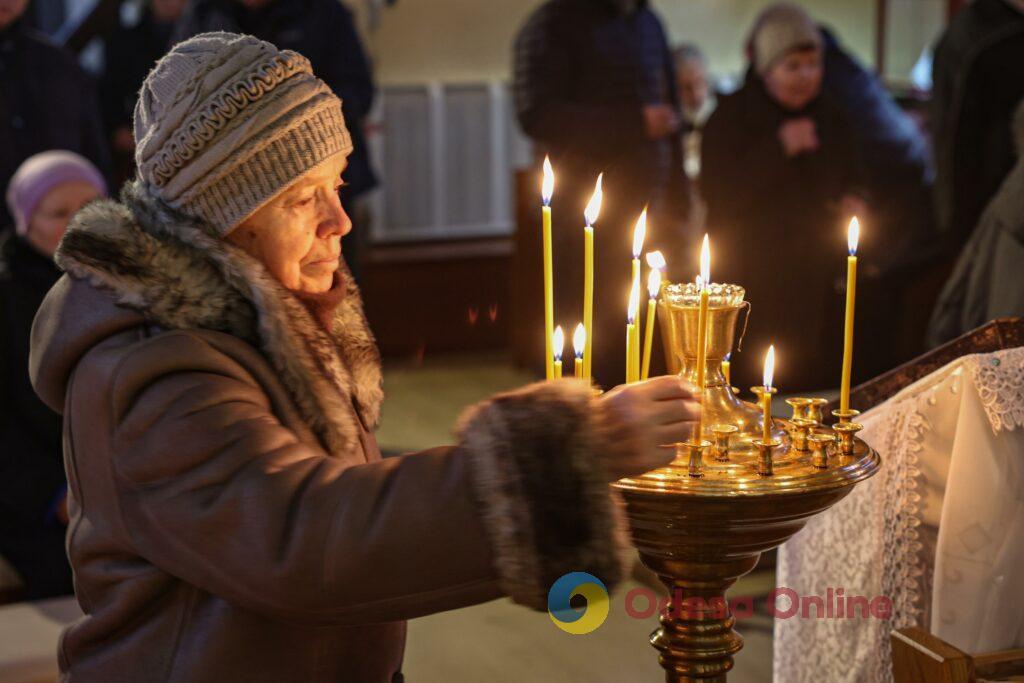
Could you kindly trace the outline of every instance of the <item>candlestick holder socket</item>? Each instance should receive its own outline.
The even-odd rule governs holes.
[[[858,423],[848,422],[833,425],[833,430],[838,434],[839,442],[839,448],[842,455],[851,457],[854,453],[854,438],[857,432],[863,429],[863,425]]]
[[[812,430],[818,423],[813,420],[802,417],[795,417],[790,422],[791,427],[790,431],[791,441],[794,449],[798,451],[805,452],[809,450],[808,443],[808,437]]]
[[[722,424],[717,424],[710,427],[714,437],[714,445],[713,447],[714,459],[719,462],[725,462],[729,461],[729,442],[730,436],[737,432],[738,428],[734,425]]]
[[[836,409],[832,411],[832,415],[837,419],[839,424],[846,424],[851,423],[853,419],[860,415],[860,411],[853,409],[844,410]]]
[[[812,459],[812,465],[817,468],[824,469],[828,468],[829,448],[836,443],[836,437],[834,433],[813,433],[808,436],[809,444],[813,452]]]
[[[826,398],[814,397],[807,400],[809,401],[805,412],[805,417],[813,420],[820,424],[823,423],[823,411],[829,402]]]
[[[784,401],[792,408],[792,419],[807,418],[807,410],[810,404],[811,399],[802,397],[791,397],[793,398],[788,398]]]
[[[773,460],[772,451],[781,445],[781,441],[777,440],[772,440],[767,443],[760,439],[756,439],[751,442],[757,449],[759,453],[759,457],[757,467],[758,474],[763,477],[773,476]]]
[[[686,442],[682,444],[688,455],[688,476],[692,478],[701,478],[704,476],[703,469],[703,461],[704,451],[708,448],[712,446],[711,442],[704,440],[697,442]]]

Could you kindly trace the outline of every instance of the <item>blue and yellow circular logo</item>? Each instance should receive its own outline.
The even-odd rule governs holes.
[[[587,572],[571,572],[560,577],[550,588],[548,598],[548,610],[553,623],[567,633],[576,635],[590,633],[602,625],[608,616],[610,604],[607,588],[601,580]],[[576,596],[580,596],[587,602],[581,609],[574,608],[571,604],[571,599]]]

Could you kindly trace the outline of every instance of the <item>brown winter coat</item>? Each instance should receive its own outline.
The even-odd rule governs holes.
[[[537,385],[477,406],[461,423],[459,445],[382,461],[372,436],[381,400],[379,358],[351,283],[329,334],[255,261],[135,186],[118,202],[100,201],[77,216],[57,256],[67,273],[46,298],[34,325],[31,369],[35,388],[47,404],[64,415],[65,462],[71,491],[68,548],[84,618],[64,632],[60,646],[60,669],[69,681],[274,681],[388,681],[401,668],[406,619],[508,595],[541,610],[551,583],[564,572],[585,569],[611,584],[622,572],[612,548],[612,503],[594,452],[586,386],[573,382]]]

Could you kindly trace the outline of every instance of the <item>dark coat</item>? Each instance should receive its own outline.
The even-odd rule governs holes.
[[[130,27],[121,27],[104,40],[106,68],[99,81],[99,95],[104,124],[108,134],[121,127],[131,127],[138,94],[145,77],[156,63],[169,49],[173,24],[161,24],[155,21],[148,7],[143,13],[139,23]]]
[[[670,204],[668,192],[683,181],[680,139],[676,134],[656,141],[646,138],[643,106],[663,103],[679,109],[673,62],[660,20],[644,1],[628,15],[613,0],[550,0],[539,7],[527,20],[515,40],[513,93],[518,121],[542,153],[549,154],[557,176],[553,207],[556,286],[556,315],[570,330],[582,316],[582,287],[572,284],[582,283],[583,211],[598,174],[604,172],[604,201],[595,234],[595,260],[594,349],[594,374],[599,383],[609,387],[624,380],[623,328],[629,289],[631,236],[634,223],[645,204],[652,204],[646,250],[661,249],[670,254],[680,249],[677,226],[670,216],[682,214],[685,209]],[[681,188],[675,196],[686,202]]]
[[[279,48],[294,50],[310,60],[315,74],[326,83],[342,101],[342,109],[355,146],[343,176],[348,185],[343,194],[343,200],[352,199],[376,187],[377,179],[371,167],[363,129],[363,122],[371,110],[375,90],[369,63],[350,12],[339,0],[274,0],[260,10],[249,10],[234,0],[193,0],[174,31],[173,43],[207,31],[225,31],[249,34],[272,43]]]
[[[935,192],[937,217],[951,247],[957,249],[968,239],[982,212],[1012,167],[1016,158],[1011,127],[1013,113],[1024,91],[1024,13],[1002,0],[977,0],[967,4],[954,18],[936,47],[934,57],[931,123],[933,132],[937,173]]]
[[[935,230],[931,191],[934,178],[934,170],[928,144],[921,130],[899,106],[876,75],[866,69],[840,45],[830,31],[823,28],[825,66],[823,90],[842,110],[857,140],[857,144],[864,162],[866,190],[871,197],[871,230],[874,234],[874,251],[881,259],[873,264],[882,271],[896,274],[928,258],[929,251],[934,252]]]
[[[24,20],[19,20],[0,33],[0,188],[5,188],[19,165],[32,154],[54,149],[63,149],[79,153],[94,163],[104,174],[109,176],[109,154],[93,83],[77,64],[73,55],[49,42],[45,37],[25,27]],[[0,225],[8,225],[11,221],[5,204],[0,203]]]
[[[959,257],[953,272],[943,289],[931,319],[928,332],[929,345],[936,346],[968,332],[997,317],[1010,316],[1024,317],[1024,155],[1021,156],[986,209]],[[1024,151],[1024,99],[1015,116],[1016,147],[1019,153]]]
[[[463,417],[456,444],[383,460],[373,437],[383,397],[379,358],[354,281],[344,272],[347,291],[332,320],[324,326],[256,260],[132,183],[119,203],[101,200],[78,212],[56,256],[67,273],[48,294],[34,322],[30,368],[34,388],[50,407],[63,413],[70,521],[68,547],[84,617],[63,633],[58,658],[70,681],[273,681],[277,683],[389,682],[402,664],[407,619],[509,595],[536,609],[545,610],[551,583],[569,570],[589,570],[610,585],[623,576],[615,541],[615,509],[603,470],[600,426],[591,419],[589,384],[572,380],[543,383],[487,401]]]
[[[770,342],[793,361],[779,377],[780,384],[796,389],[820,388],[836,383],[830,372],[831,358],[823,358],[821,352],[836,353],[827,343],[829,328],[824,312],[838,305],[832,285],[844,265],[846,222],[850,217],[840,215],[838,202],[844,195],[862,193],[863,173],[854,135],[838,107],[823,94],[802,112],[786,112],[769,97],[760,78],[750,74],[741,90],[721,98],[706,127],[703,141],[702,190],[708,205],[708,223],[713,247],[712,279],[717,282],[733,282],[746,288],[753,318],[742,353],[733,358],[733,372],[742,387],[759,383],[764,353]],[[809,116],[815,123],[820,146],[816,152],[786,158],[777,131],[786,118]]]
[[[64,525],[56,518],[55,507],[65,487],[61,445],[61,419],[39,399],[32,388],[28,375],[29,344],[32,321],[46,293],[59,277],[60,272],[52,260],[38,253],[23,240],[8,232],[0,247],[0,445],[0,553],[17,569],[25,584],[28,600],[70,593],[72,589],[70,566],[64,551]]]

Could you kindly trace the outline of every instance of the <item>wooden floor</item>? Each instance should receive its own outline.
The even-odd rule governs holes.
[[[555,626],[546,612],[536,613],[504,600],[410,621],[404,671],[410,683],[488,682],[493,683],[557,682],[624,683],[665,680],[655,651],[646,640],[657,625],[655,617],[639,621],[626,615],[624,597],[630,588],[641,585],[633,582],[614,592],[608,619],[598,630],[586,635],[569,635]],[[385,365],[385,397],[383,421],[378,437],[382,450],[393,453],[424,448],[451,441],[451,429],[463,408],[498,391],[525,384],[534,379],[514,369],[503,355],[481,355],[428,357],[419,362],[393,362]],[[730,683],[755,683],[771,681],[771,619],[757,615],[737,625],[746,642],[729,677]],[[774,578],[770,572],[744,577],[729,594],[763,596],[773,588]]]

